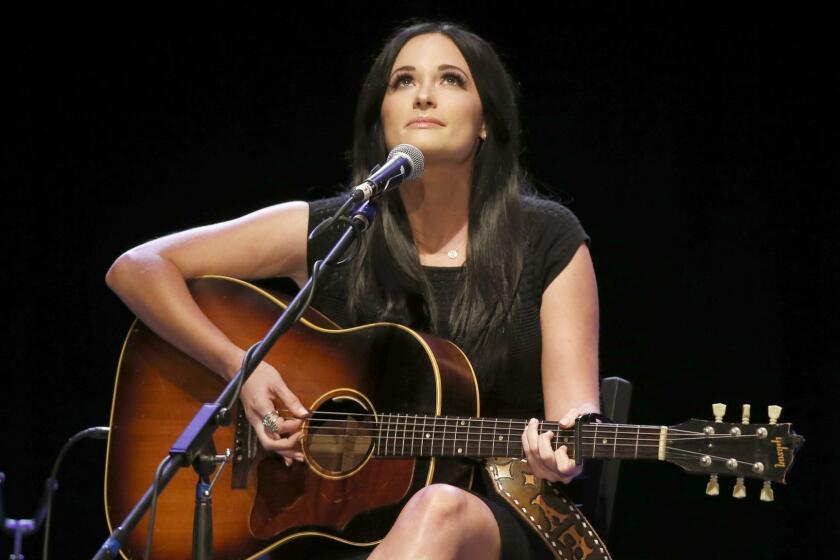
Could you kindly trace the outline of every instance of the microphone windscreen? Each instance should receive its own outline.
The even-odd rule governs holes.
[[[411,161],[411,172],[402,180],[409,181],[415,180],[422,176],[424,168],[424,157],[421,151],[416,147],[410,144],[400,144],[392,149],[388,156],[388,160],[397,153],[405,155]]]

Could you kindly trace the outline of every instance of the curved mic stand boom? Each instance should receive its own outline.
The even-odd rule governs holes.
[[[150,507],[156,494],[163,490],[180,468],[194,465],[199,474],[198,493],[207,492],[205,497],[210,498],[205,462],[208,450],[213,454],[211,437],[217,428],[231,422],[230,410],[238,397],[240,389],[246,379],[267,354],[281,336],[292,327],[308,308],[314,294],[315,284],[322,271],[336,265],[360,232],[366,231],[374,218],[376,209],[371,200],[360,205],[349,219],[344,219],[350,224],[322,262],[316,264],[310,277],[263,339],[247,352],[241,368],[214,402],[203,404],[196,415],[170,449],[169,454],[161,463],[155,483],[150,486],[125,519],[111,534],[92,558],[96,560],[116,557],[126,538]],[[203,535],[194,534],[193,558],[210,558],[212,554],[212,517],[209,498],[201,502],[201,496],[197,495],[195,528],[199,531],[205,531]],[[341,209],[349,205],[349,200]]]

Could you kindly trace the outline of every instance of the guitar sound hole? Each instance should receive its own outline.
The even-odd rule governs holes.
[[[316,411],[310,419],[305,444],[310,458],[324,474],[339,476],[350,472],[362,465],[372,451],[373,443],[373,416],[353,397],[339,396],[325,401]]]

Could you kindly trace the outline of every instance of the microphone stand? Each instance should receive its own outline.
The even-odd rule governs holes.
[[[24,556],[22,553],[22,541],[24,537],[37,532],[46,518],[48,506],[53,493],[57,490],[58,486],[57,482],[52,478],[48,479],[45,486],[44,494],[35,515],[29,519],[14,519],[6,518],[3,505],[2,492],[3,485],[5,481],[5,474],[0,471],[0,524],[6,533],[12,535],[13,541],[13,551],[9,558],[11,560],[23,560]]]
[[[65,455],[76,443],[85,438],[106,439],[109,429],[104,427],[91,427],[77,433],[66,442],[58,454],[49,477],[46,481],[41,501],[34,516],[29,519],[11,519],[6,517],[3,496],[3,488],[5,481],[5,474],[0,471],[0,529],[13,536],[14,545],[10,560],[23,560],[22,543],[22,538],[38,531],[46,520],[46,532],[43,545],[43,556],[47,558],[53,496],[59,487],[57,477],[59,469]]]
[[[215,456],[211,436],[218,427],[228,425],[231,421],[230,410],[238,397],[240,387],[281,336],[292,327],[307,309],[314,294],[315,284],[321,270],[329,270],[330,266],[338,263],[358,234],[368,229],[375,216],[376,206],[371,200],[362,204],[354,211],[347,228],[325,258],[321,267],[316,269],[263,339],[246,354],[246,359],[241,368],[214,402],[203,404],[195,416],[170,449],[169,454],[162,462],[155,482],[147,490],[128,515],[104,542],[92,559],[99,560],[116,557],[129,534],[149,509],[154,495],[162,492],[180,468],[195,464],[199,477],[196,495],[196,519],[194,523],[194,547],[193,558],[210,559],[212,555],[212,502],[210,498],[210,486],[206,466],[199,463],[203,450],[205,456]]]

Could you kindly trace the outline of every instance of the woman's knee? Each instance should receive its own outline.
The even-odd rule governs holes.
[[[480,499],[456,487],[444,484],[435,484],[419,490],[403,509],[394,527],[371,557],[378,558],[427,558],[429,550],[434,550],[434,558],[476,558],[481,557],[498,558],[499,542],[498,526],[491,511]]]
[[[438,521],[442,523],[448,523],[455,519],[459,519],[466,511],[469,505],[470,494],[456,487],[445,484],[433,484],[418,491],[412,499],[410,504],[415,514],[422,515],[427,521]]]

